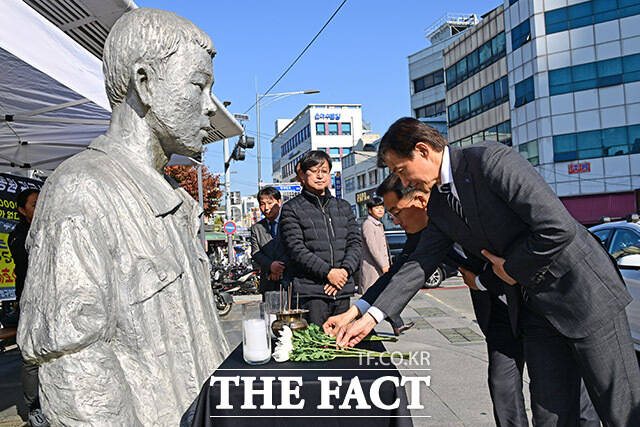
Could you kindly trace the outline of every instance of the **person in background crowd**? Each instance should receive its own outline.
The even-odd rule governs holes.
[[[362,257],[360,277],[360,293],[364,294],[369,287],[383,274],[389,270],[390,262],[390,254],[384,231],[384,227],[381,220],[385,212],[384,204],[382,199],[377,196],[365,202],[368,210],[368,215],[362,225]]]
[[[382,222],[380,221],[385,213],[385,209],[383,199],[379,197],[374,197],[366,202],[368,210],[368,216],[362,225],[362,235],[363,243],[361,269],[359,273],[360,294],[364,294],[370,286],[374,284],[379,278],[389,270],[390,262],[390,254]],[[396,336],[413,326],[413,322],[405,326],[400,316],[396,316],[387,318],[393,329]]]
[[[302,307],[309,310],[308,320],[320,326],[331,316],[346,311],[349,306],[349,298],[354,292],[353,274],[360,267],[361,251],[361,234],[350,206],[346,201],[333,197],[329,190],[331,166],[331,159],[326,152],[317,150],[305,153],[300,162],[300,175],[303,186],[303,192],[283,205],[280,223],[283,242],[288,256],[287,278],[292,280],[294,295],[299,294]]]
[[[23,191],[18,195],[17,200],[18,212],[20,217],[20,221],[16,226],[9,236],[8,241],[9,248],[15,265],[15,284],[16,300],[19,314],[19,305],[27,273],[28,261],[28,254],[25,247],[26,240],[33,217],[39,193],[38,189],[28,189]],[[41,410],[38,395],[38,365],[27,363],[23,358],[22,367],[22,379],[25,404],[29,412],[28,417],[30,424],[35,427],[40,427],[49,425]]]
[[[264,300],[265,292],[279,290],[279,284],[285,269],[285,254],[282,241],[279,237],[279,224],[282,200],[280,191],[273,187],[265,187],[258,192],[259,209],[265,217],[251,227],[251,251],[253,264],[256,269],[260,269],[260,292]]]

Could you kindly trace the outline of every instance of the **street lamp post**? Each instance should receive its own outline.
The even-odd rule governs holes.
[[[257,139],[256,143],[257,149],[257,162],[258,184],[258,191],[260,190],[261,184],[261,164],[260,125],[260,102],[262,98],[269,97],[274,97],[273,102],[277,100],[288,96],[300,94],[315,94],[321,92],[318,90],[307,90],[303,91],[299,91],[259,95],[256,91],[257,127]]]

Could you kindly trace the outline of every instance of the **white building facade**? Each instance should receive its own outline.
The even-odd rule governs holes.
[[[602,216],[620,217],[637,211],[636,189],[640,188],[640,0],[619,1],[506,0],[504,16],[507,45],[507,65],[509,72],[510,105],[514,147],[536,163],[541,174],[557,193],[574,216],[583,223],[594,223]]]
[[[431,42],[430,46],[409,56],[408,61],[409,71],[411,115],[432,126],[445,136],[447,135],[446,97],[444,70],[443,50],[458,38],[464,31],[478,23],[478,17],[474,14],[447,14],[433,24],[425,30],[426,38]]]
[[[342,196],[340,175],[342,170],[341,159],[351,153],[355,145],[361,140],[363,134],[362,111],[360,104],[309,104],[293,120],[280,119],[276,121],[276,135],[272,140],[272,171],[274,183],[295,181],[295,165],[303,154],[312,150],[324,150],[332,157],[332,191],[334,195],[338,187],[338,196]]]

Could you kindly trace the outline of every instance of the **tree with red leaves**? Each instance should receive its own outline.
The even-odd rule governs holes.
[[[223,193],[220,189],[220,183],[219,176],[211,174],[205,166],[203,166],[202,174],[203,180],[203,191],[204,215],[212,218],[220,203],[220,199]],[[175,179],[185,191],[198,201],[198,179],[197,166],[165,166],[165,173]]]

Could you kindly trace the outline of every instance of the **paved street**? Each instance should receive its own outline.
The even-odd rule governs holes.
[[[441,288],[420,291],[401,315],[406,322],[414,321],[416,326],[404,334],[397,343],[387,343],[388,350],[406,352],[429,351],[429,365],[420,365],[420,369],[431,368],[431,371],[403,370],[404,376],[420,376],[431,375],[431,385],[420,399],[425,409],[411,412],[415,416],[429,416],[429,418],[414,418],[414,426],[446,426],[457,425],[480,426],[494,425],[489,394],[486,382],[487,358],[485,344],[474,317],[468,290],[459,278],[451,278],[445,282]],[[22,425],[18,415],[21,392],[19,369],[20,365],[17,349],[13,348],[0,356],[0,427]],[[222,320],[224,330],[231,346],[235,347],[242,339],[240,324],[242,302],[256,300],[256,297],[241,297],[234,306],[230,314]],[[392,334],[388,322],[383,322],[376,330],[382,334]],[[528,412],[529,408],[528,390],[525,382],[525,396]]]

